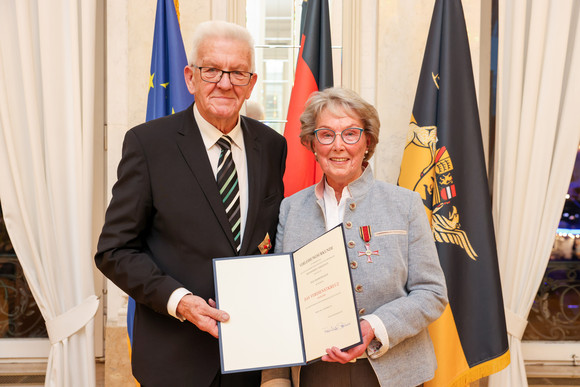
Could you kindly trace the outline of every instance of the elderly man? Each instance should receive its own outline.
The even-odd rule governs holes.
[[[108,209],[95,260],[99,269],[116,284],[136,300],[132,361],[133,375],[143,386],[250,386],[259,384],[259,373],[220,374],[217,322],[229,320],[228,312],[215,309],[212,258],[267,253],[275,239],[279,205],[283,195],[283,178],[287,147],[284,138],[263,124],[239,114],[242,105],[250,96],[257,79],[254,69],[254,53],[252,37],[246,29],[231,23],[213,21],[203,23],[196,29],[190,64],[183,70],[189,91],[195,96],[195,103],[184,111],[139,125],[127,132],[112,199]]]

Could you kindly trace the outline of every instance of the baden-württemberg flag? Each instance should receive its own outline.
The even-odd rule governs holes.
[[[469,47],[461,0],[437,0],[434,9],[399,178],[399,185],[420,193],[432,225],[433,233],[441,263],[446,278],[449,296],[449,305],[440,319],[430,326],[429,330],[434,343],[438,364],[435,378],[427,386],[463,386],[473,381],[496,372],[507,366],[510,360],[489,193]]]
[[[149,82],[149,87],[146,118],[147,121],[165,116],[184,109],[193,103],[194,98],[187,88],[184,77],[184,69],[187,64],[187,59],[180,29],[178,14],[178,0],[158,0],[157,4]],[[129,297],[127,316],[127,329],[130,341],[132,344],[133,322],[135,307],[135,301]]]

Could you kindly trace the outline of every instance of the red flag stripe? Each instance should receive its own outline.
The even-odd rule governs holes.
[[[309,97],[313,92],[318,91],[318,87],[311,71],[307,64],[303,59],[302,54],[302,48],[304,45],[305,36],[303,36],[300,52],[298,59],[295,79],[290,100],[286,126],[284,133],[288,143],[288,152],[286,170],[284,177],[285,192],[285,196],[289,196],[298,191],[315,183],[317,178],[316,169],[319,168],[315,160],[313,153],[301,144],[299,139],[300,127],[300,116],[304,110],[305,103]]]

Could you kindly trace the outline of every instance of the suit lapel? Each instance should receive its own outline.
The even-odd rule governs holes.
[[[261,143],[260,138],[254,135],[251,131],[247,122],[243,116],[240,116],[242,129],[244,137],[244,143],[246,154],[248,182],[249,193],[248,208],[244,233],[240,254],[247,255],[252,249],[251,243],[254,229],[259,214],[260,194],[263,181],[260,165],[261,157]]]
[[[231,227],[227,218],[207,154],[198,126],[193,117],[193,105],[191,105],[187,113],[182,126],[178,131],[177,144],[181,153],[202,190],[222,228],[224,233],[228,236],[233,252],[235,248]],[[199,200],[196,197],[191,200]]]

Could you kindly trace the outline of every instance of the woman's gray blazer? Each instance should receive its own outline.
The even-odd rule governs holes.
[[[389,339],[389,350],[376,359],[369,359],[382,386],[415,386],[432,379],[437,365],[427,326],[441,315],[447,303],[447,294],[444,275],[441,269],[432,234],[421,198],[417,193],[373,178],[371,168],[367,166],[362,176],[348,186],[352,197],[347,200],[344,218],[345,234],[354,287],[362,291],[355,291],[357,307],[360,315],[373,314],[379,318],[386,328]],[[292,252],[325,232],[324,204],[322,194],[324,186],[321,182],[284,199],[281,205],[276,242],[276,252]],[[359,252],[367,251],[359,232],[361,226],[370,226],[372,234],[370,241],[371,250],[378,250],[379,256],[372,255],[372,263],[367,262],[367,255],[359,256]],[[276,377],[277,370],[266,370],[263,375],[264,382]],[[292,374],[298,375],[296,368]]]

